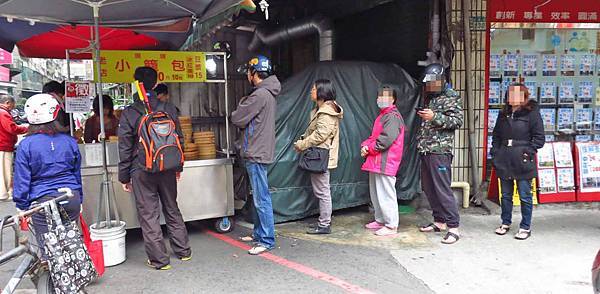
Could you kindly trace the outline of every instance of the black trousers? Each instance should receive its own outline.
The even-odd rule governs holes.
[[[435,222],[444,223],[450,228],[455,228],[459,227],[460,216],[459,216],[458,205],[451,188],[451,165],[453,157],[451,154],[421,154],[421,176],[422,188],[427,197],[433,212],[433,217]]]
[[[144,240],[145,250],[152,265],[156,267],[162,267],[170,263],[170,259],[163,239],[163,235],[160,224],[160,207],[161,205],[172,250],[179,258],[191,256],[191,250],[187,230],[177,203],[177,188],[176,173],[172,171],[152,174],[141,171],[137,171],[132,174],[132,187],[137,209],[139,222],[141,227]]]

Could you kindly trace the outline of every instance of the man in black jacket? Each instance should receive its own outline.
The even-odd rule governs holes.
[[[159,220],[160,216],[159,201],[162,206],[164,216],[172,249],[180,259],[186,261],[191,259],[191,251],[187,232],[182,215],[177,204],[177,183],[181,170],[152,173],[147,173],[138,161],[138,128],[141,118],[146,112],[146,107],[136,92],[133,104],[123,110],[118,131],[119,141],[119,180],[122,184],[125,191],[132,192],[135,197],[139,221],[143,234],[146,252],[148,256],[147,265],[160,270],[166,270],[171,269],[169,255],[165,246]],[[151,108],[167,112],[175,122],[181,145],[183,146],[183,136],[177,116],[177,109],[172,103],[159,101],[155,92],[151,91],[157,83],[157,72],[149,67],[140,67],[135,70],[134,78],[143,83],[145,89],[148,89],[148,102]]]

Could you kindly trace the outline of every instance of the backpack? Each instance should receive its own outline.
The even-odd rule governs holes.
[[[139,122],[138,131],[139,142],[138,147],[138,158],[139,164],[143,167],[146,172],[153,173],[181,169],[184,163],[184,156],[179,136],[176,131],[176,126],[175,122],[167,112],[158,110],[143,114]]]

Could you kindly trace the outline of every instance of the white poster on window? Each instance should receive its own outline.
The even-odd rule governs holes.
[[[580,190],[583,192],[596,192],[600,191],[600,144],[596,143],[576,143],[576,147],[578,150],[579,174]]]
[[[90,82],[65,82],[65,112],[70,113],[86,113],[90,111],[92,104],[91,96],[91,91],[92,87]]]
[[[538,150],[537,155],[538,167],[539,169],[548,168],[554,168],[555,163],[554,161],[554,157],[553,144],[546,143],[542,148]]]
[[[557,189],[556,184],[556,177],[555,170],[553,169],[542,169],[538,171],[539,183],[540,194],[545,194],[556,193]]]
[[[558,192],[571,192],[575,191],[574,174],[574,169],[572,168],[560,168],[556,170],[558,171],[557,172]]]
[[[556,167],[559,168],[573,167],[574,166],[572,154],[571,143],[569,142],[557,142],[553,143],[552,142],[554,154],[554,158],[556,163]]]

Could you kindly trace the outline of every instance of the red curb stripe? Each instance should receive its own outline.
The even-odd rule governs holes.
[[[264,253],[258,256],[280,265],[328,283],[341,288],[347,292],[355,294],[372,294],[375,293],[368,290],[352,284],[334,276],[322,272],[307,266],[286,259],[275,255],[271,253]],[[206,231],[207,234],[215,238],[225,242],[240,249],[247,250],[251,249],[251,246],[236,240],[228,236],[211,231]]]

